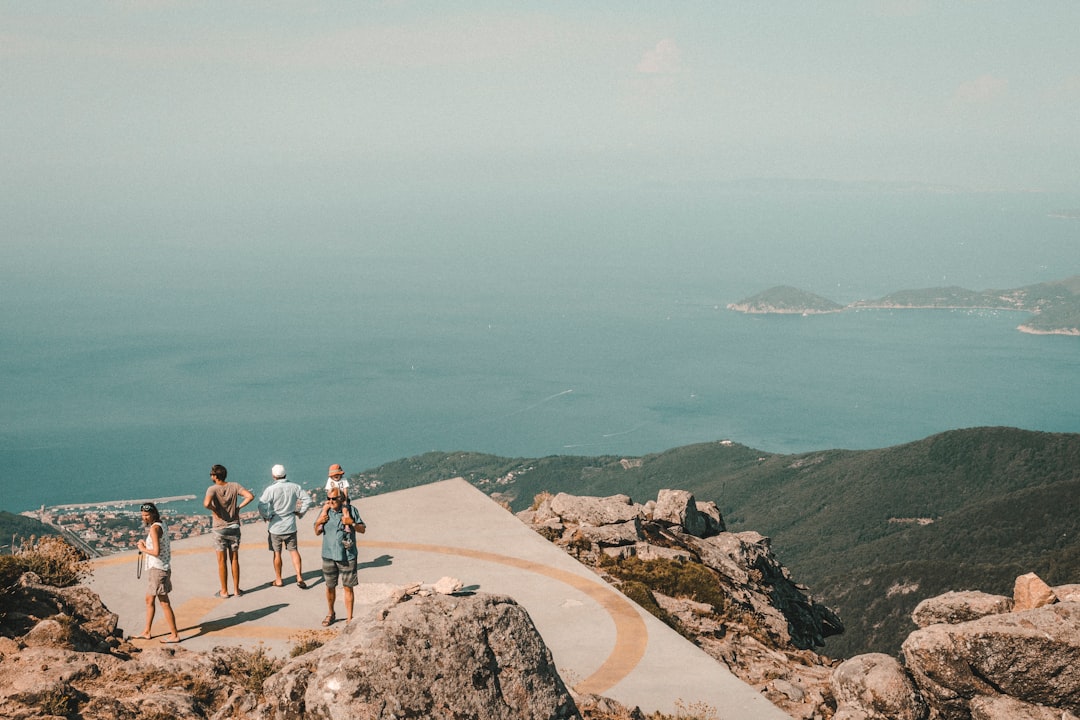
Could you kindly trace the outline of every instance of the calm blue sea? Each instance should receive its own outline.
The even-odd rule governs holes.
[[[77,228],[60,224],[11,248],[2,270],[0,449],[4,509],[204,492],[211,463],[226,464],[232,478],[256,490],[267,484],[270,465],[283,462],[292,480],[321,487],[329,463],[340,462],[349,474],[427,450],[472,450],[511,456],[638,454],[723,438],[772,452],[888,447],[954,428],[999,424],[1046,431],[1080,432],[1080,338],[1019,334],[1023,314],[951,311],[864,311],[812,317],[745,316],[724,306],[775,284],[791,284],[845,303],[905,288],[956,285],[977,289],[1014,287],[1080,274],[1080,222],[1050,216],[1080,206],[1074,197],[837,192],[738,192],[714,191],[527,197],[451,198],[405,206],[403,200],[328,211],[333,217],[279,214],[260,221],[136,227],[118,220]]]

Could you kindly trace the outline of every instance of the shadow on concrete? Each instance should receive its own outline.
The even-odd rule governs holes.
[[[393,564],[393,556],[384,554],[372,560],[357,564],[357,570],[373,568],[388,567]]]
[[[179,632],[186,632],[192,630],[198,631],[193,635],[185,637],[185,640],[229,628],[266,617],[288,606],[288,603],[279,603],[251,611],[240,611],[229,617],[206,621],[197,625],[180,628]]]

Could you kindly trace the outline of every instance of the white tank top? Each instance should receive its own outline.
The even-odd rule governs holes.
[[[169,532],[163,522],[157,522],[150,526],[151,530],[156,525],[161,527],[161,547],[157,557],[151,554],[147,554],[147,566],[150,568],[156,568],[165,571],[169,571],[171,567],[171,552]],[[148,548],[154,549],[154,533],[149,531],[145,543]]]

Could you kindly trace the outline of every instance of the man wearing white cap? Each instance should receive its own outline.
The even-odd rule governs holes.
[[[277,463],[271,470],[274,482],[264,490],[259,499],[259,511],[262,518],[268,522],[268,545],[273,554],[273,563],[275,574],[273,585],[279,587],[283,586],[282,571],[282,548],[289,551],[296,574],[297,586],[303,589],[308,588],[302,577],[302,564],[297,545],[297,518],[302,517],[313,504],[312,497],[297,484],[287,481],[285,468]]]

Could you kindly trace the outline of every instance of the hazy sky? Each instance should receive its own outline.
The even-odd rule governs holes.
[[[0,173],[4,215],[16,230],[26,230],[57,201],[111,211],[165,212],[188,203],[205,206],[331,199],[380,188],[463,185],[538,189],[617,183],[697,183],[752,177],[915,182],[987,189],[1080,191],[1080,2],[1064,1],[866,0],[819,2],[410,2],[197,2],[134,0],[127,2],[1,2],[0,7]]]

